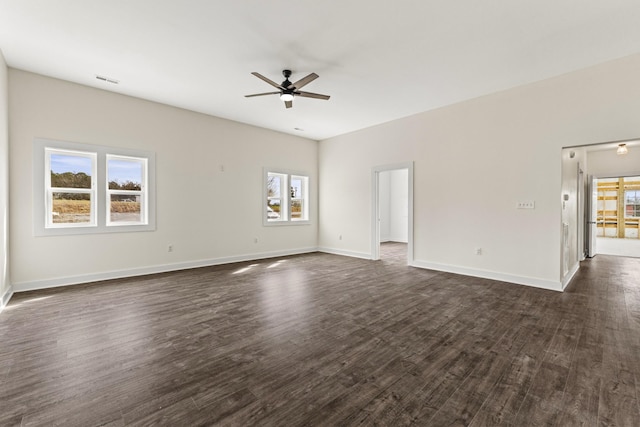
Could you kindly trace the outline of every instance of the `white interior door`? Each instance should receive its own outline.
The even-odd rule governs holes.
[[[596,254],[597,219],[597,204],[598,200],[597,179],[590,174],[588,178],[589,191],[590,197],[588,197],[589,205],[589,214],[587,231],[588,247],[588,257],[593,258]]]

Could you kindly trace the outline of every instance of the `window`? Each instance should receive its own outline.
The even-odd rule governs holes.
[[[107,203],[109,210],[107,217],[107,225],[147,224],[146,197],[145,193],[146,183],[147,158],[141,158],[107,155]]]
[[[300,176],[292,175],[290,187],[291,207],[290,211],[292,221],[308,220],[307,203],[307,198],[306,194],[308,190],[308,178],[304,176]]]
[[[34,145],[34,235],[52,235],[154,230],[155,226],[155,213],[153,208],[154,192],[154,173],[155,157],[153,153],[85,144],[36,139]]]
[[[640,217],[640,190],[625,190],[625,217]]]
[[[96,157],[95,153],[61,150],[45,148],[46,227],[50,228],[67,227],[83,227],[96,225],[96,184],[95,180],[96,164]]]
[[[283,208],[286,204],[287,174],[273,173],[269,172],[267,176],[267,211],[266,215],[267,221],[274,222],[288,221],[288,209]]]
[[[277,224],[308,223],[309,219],[309,196],[308,198],[309,177],[304,175],[265,170],[265,196],[264,225]]]

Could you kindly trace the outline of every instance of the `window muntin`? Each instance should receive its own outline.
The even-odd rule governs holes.
[[[81,227],[95,227],[97,211],[96,206],[97,201],[95,176],[96,176],[96,153],[46,148],[45,153],[45,217],[45,227],[50,228]]]
[[[106,226],[115,226],[147,223],[147,210],[146,183],[147,159],[112,155],[107,155],[107,187],[106,191],[108,211],[106,218]]]
[[[278,171],[265,170],[265,206],[263,216],[265,225],[274,224],[308,223],[309,219],[309,176]]]

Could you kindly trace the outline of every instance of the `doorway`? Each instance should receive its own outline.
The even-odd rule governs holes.
[[[562,151],[562,191],[561,276],[563,283],[570,279],[570,273],[574,270],[571,266],[587,257],[593,258],[597,254],[639,257],[640,253],[640,243],[638,218],[640,218],[640,139],[634,139],[579,146],[565,147]]]
[[[376,260],[387,257],[395,260],[404,251],[407,266],[413,263],[413,162],[405,163],[379,166],[372,168],[372,202],[371,259]]]
[[[640,257],[640,176],[619,176],[593,179],[592,206],[593,206],[592,219],[591,239],[595,244],[595,248],[591,252],[590,256],[597,254],[620,256]]]

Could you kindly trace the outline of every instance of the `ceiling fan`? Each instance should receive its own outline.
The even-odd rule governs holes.
[[[331,96],[308,92],[300,91],[301,88],[319,77],[316,73],[312,73],[294,83],[290,83],[289,78],[292,72],[286,69],[282,71],[285,79],[280,85],[257,72],[250,73],[278,89],[278,91],[263,93],[247,95],[244,97],[252,97],[276,94],[279,94],[281,100],[284,101],[286,108],[291,108],[294,96],[328,100]]]

